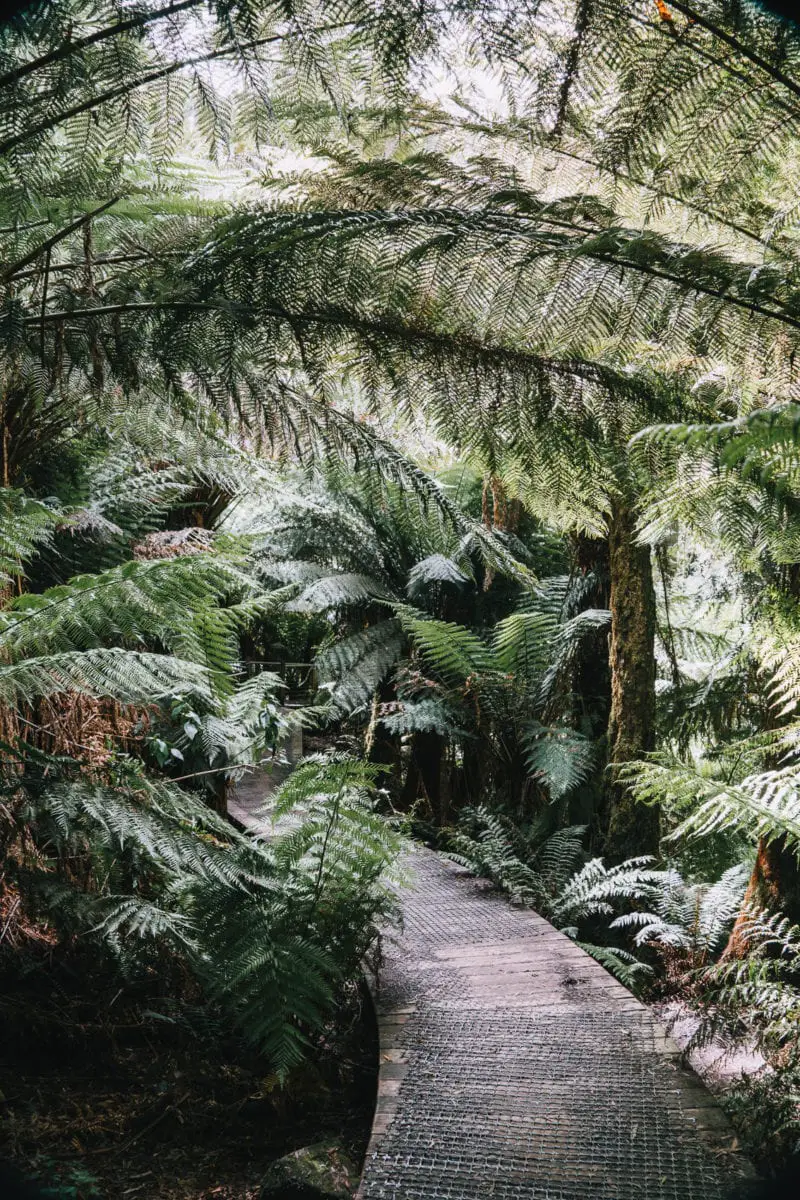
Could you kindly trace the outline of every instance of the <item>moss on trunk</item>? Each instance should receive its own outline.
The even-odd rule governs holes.
[[[616,766],[640,757],[654,747],[655,717],[655,597],[650,550],[636,543],[636,521],[634,507],[622,499],[613,504],[609,526],[610,605],[612,615],[610,640],[611,704],[609,723],[609,752],[610,774],[606,854],[615,861],[637,854],[658,852],[659,814],[656,808],[637,803],[616,776]]]

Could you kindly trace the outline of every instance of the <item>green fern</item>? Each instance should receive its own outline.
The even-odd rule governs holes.
[[[651,856],[641,856],[607,868],[600,859],[592,859],[576,872],[559,894],[551,910],[554,923],[572,925],[591,916],[612,914],[614,902],[639,900],[650,896],[653,886],[658,884],[661,873],[649,867],[653,860]]]
[[[490,651],[482,641],[469,631],[452,623],[432,619],[407,605],[396,605],[395,610],[403,628],[411,636],[427,664],[434,669],[451,686],[463,685],[473,676],[478,677],[493,667]]]
[[[179,694],[192,695],[212,703],[211,679],[204,666],[168,655],[113,648],[30,657],[14,664],[0,665],[0,702],[13,706],[33,703],[37,698],[72,692],[98,697],[110,697],[124,704],[145,704]]]
[[[7,489],[0,489],[0,586],[6,586],[24,573],[24,564],[30,560],[41,545],[51,540],[55,525],[59,519],[58,515],[44,504],[33,500],[20,492]]]
[[[675,868],[664,872],[651,893],[652,911],[625,913],[611,922],[610,928],[636,929],[634,943],[638,946],[653,944],[671,949],[687,951],[693,963],[701,963],[717,957],[724,949],[733,924],[740,912],[749,874],[749,868],[738,864],[728,869],[714,884],[687,884]]]
[[[629,767],[626,776],[641,802],[664,800],[678,813],[687,813],[670,836],[674,840],[689,837],[705,837],[720,830],[735,829],[746,833],[749,837],[770,840],[783,837],[789,846],[800,847],[800,805],[798,801],[796,768],[789,767],[748,776],[735,784],[705,775],[695,768],[673,760],[655,759]]]
[[[596,749],[589,740],[570,729],[561,727],[547,727],[533,722],[525,732],[522,742],[526,757],[526,766],[532,777],[543,781],[546,785],[551,798],[555,801],[560,800],[585,782],[596,768]]]
[[[342,756],[305,762],[283,786],[277,808],[294,816],[293,828],[268,845],[242,834],[194,795],[167,783],[153,783],[136,771],[126,784],[93,786],[77,781],[32,790],[15,815],[39,847],[39,857],[23,872],[28,896],[62,932],[78,932],[103,945],[129,979],[147,962],[151,947],[179,955],[215,1001],[224,1006],[244,1034],[283,1076],[298,1060],[333,1010],[342,983],[354,976],[377,931],[393,914],[396,900],[384,877],[401,847],[397,833],[374,810],[373,768]],[[84,890],[62,865],[90,846],[94,889]]]
[[[662,873],[648,868],[650,860],[643,856],[607,869],[598,858],[582,864],[585,826],[570,826],[547,836],[535,829],[528,835],[507,818],[484,807],[464,810],[459,828],[450,838],[450,856],[507,893],[513,902],[534,907],[633,991],[653,970],[625,949],[583,941],[579,935],[580,926],[598,915],[611,915],[615,905],[653,896],[662,884]]]

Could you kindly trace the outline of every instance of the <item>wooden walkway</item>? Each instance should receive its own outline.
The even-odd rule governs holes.
[[[679,1052],[643,1005],[589,956],[537,914],[515,908],[449,861],[420,847],[408,855],[410,886],[400,894],[405,928],[384,938],[382,969],[371,982],[380,1028],[380,1066],[377,1109],[358,1196],[360,1200],[732,1200],[749,1195],[755,1173],[738,1150],[729,1122],[697,1077],[679,1064]],[[266,789],[255,781],[245,785],[232,809],[241,822],[257,828],[253,807]]]
[[[447,860],[421,848],[412,854],[413,885],[403,898],[404,932],[386,940],[384,965],[374,986],[380,1027],[381,1058],[377,1112],[358,1197],[362,1200],[729,1200],[749,1194],[755,1173],[739,1152],[727,1119],[695,1074],[680,1067],[677,1049],[641,1003],[581,949],[533,912],[516,909]]]

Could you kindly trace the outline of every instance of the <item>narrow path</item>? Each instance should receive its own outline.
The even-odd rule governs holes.
[[[404,930],[386,935],[378,979],[371,982],[379,1019],[381,1057],[377,1109],[357,1200],[740,1200],[755,1174],[738,1150],[728,1120],[696,1075],[679,1064],[679,1052],[647,1009],[588,955],[536,913],[515,908],[447,859],[419,847],[408,856],[410,885],[401,892]],[[256,811],[276,782],[258,774],[240,784],[229,810],[242,824],[259,830],[264,820]]]
[[[724,1200],[741,1195],[753,1170],[738,1151],[728,1121],[697,1077],[679,1065],[678,1051],[644,1006],[587,954],[535,913],[514,908],[450,862],[428,851],[416,850],[411,857],[414,884],[402,898],[405,926],[402,936],[387,939],[376,995],[382,1041],[378,1107],[360,1190],[359,1200]]]

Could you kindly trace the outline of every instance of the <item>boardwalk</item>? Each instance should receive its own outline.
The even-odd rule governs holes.
[[[676,1050],[641,1004],[600,966],[537,914],[516,910],[441,857],[420,849],[413,854],[414,885],[403,898],[404,934],[387,942],[377,995],[381,1040],[381,1062],[378,1107],[358,1200],[726,1200],[746,1193],[751,1170],[734,1145],[728,1121],[695,1075],[679,1067]]]
[[[584,952],[537,914],[516,909],[453,864],[429,851],[416,848],[409,857],[410,885],[401,895],[405,929],[385,938],[383,967],[373,986],[379,1017],[381,1052],[378,1105],[358,1197],[362,1200],[731,1200],[746,1195],[752,1169],[738,1152],[726,1118],[696,1076],[680,1067],[676,1049],[642,1004]],[[230,810],[244,824],[257,828],[263,824],[254,811],[271,785],[256,777],[243,784]]]

